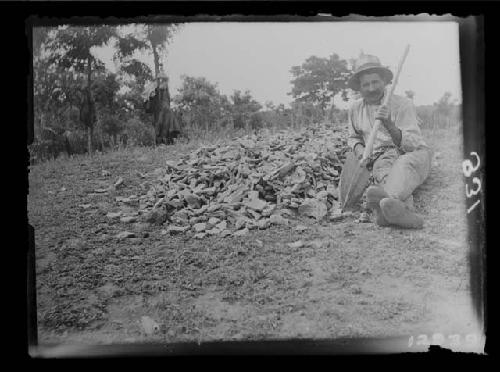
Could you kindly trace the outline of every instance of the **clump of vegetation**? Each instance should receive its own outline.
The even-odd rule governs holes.
[[[445,92],[441,98],[437,102],[432,105],[427,105],[417,106],[416,108],[418,116],[421,120],[421,126],[424,128],[433,129],[455,127],[459,125],[462,121],[462,107],[457,100],[451,100],[451,92]]]

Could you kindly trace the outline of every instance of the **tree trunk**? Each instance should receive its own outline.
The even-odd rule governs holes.
[[[334,120],[334,105],[333,103],[330,107],[329,111],[325,116],[324,124],[325,122],[325,124],[329,122],[330,120],[333,124]]]
[[[44,116],[45,116],[44,112],[41,112],[39,117],[39,121],[38,132],[37,134],[40,136],[43,131],[44,125]]]
[[[159,57],[158,53],[156,49],[156,46],[151,43],[152,44],[152,48],[154,60],[155,74],[155,78],[157,79],[159,75],[160,71],[159,61]]]
[[[297,121],[297,125],[298,124],[296,129],[302,129],[300,128],[304,127],[305,120],[303,110],[303,105],[301,104],[299,105],[299,109],[298,116],[299,114],[300,121]]]
[[[87,138],[88,144],[87,142],[88,150],[89,155],[92,155],[92,142],[93,128],[89,126],[87,128]]]
[[[92,71],[91,66],[91,57],[89,57],[87,63],[88,61],[87,72],[87,94],[88,114],[87,118],[88,136],[88,151],[89,155],[92,155],[93,149],[92,143],[93,131],[93,118],[91,87],[91,75]]]
[[[101,150],[104,154],[105,147],[103,137],[103,132],[101,127],[99,130],[99,138],[101,145]]]

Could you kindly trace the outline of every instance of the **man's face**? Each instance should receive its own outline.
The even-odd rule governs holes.
[[[372,104],[379,102],[383,95],[386,84],[382,77],[377,73],[368,73],[366,74],[362,74],[359,79],[360,81],[360,93],[367,103]]]

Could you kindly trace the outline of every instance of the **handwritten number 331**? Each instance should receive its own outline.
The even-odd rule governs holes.
[[[476,159],[476,165],[474,166],[471,160],[467,159],[463,161],[462,166],[465,177],[468,178],[480,167],[480,159],[479,155],[475,152],[471,152],[471,156],[474,156]],[[477,195],[481,190],[481,180],[477,177],[472,177],[472,184],[476,186],[475,188],[469,189],[469,184],[466,183],[465,188],[466,198],[470,198]],[[467,215],[480,203],[479,199],[467,210]]]

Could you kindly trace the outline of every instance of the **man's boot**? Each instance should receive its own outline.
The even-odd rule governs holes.
[[[408,209],[404,202],[397,199],[391,198],[383,198],[380,202],[380,208],[385,218],[390,224],[405,228],[421,229],[423,226],[423,219],[415,213]]]
[[[407,199],[403,201],[407,208],[408,209],[413,212],[415,212],[415,208],[413,195],[410,195]]]
[[[381,210],[380,203],[381,200],[389,197],[389,196],[382,187],[378,186],[370,186],[366,192],[366,206],[374,212],[376,219],[376,224],[380,226],[388,226],[389,223],[384,216]]]

